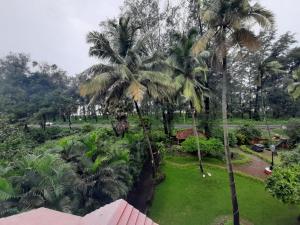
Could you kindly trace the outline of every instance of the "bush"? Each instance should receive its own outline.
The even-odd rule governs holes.
[[[126,133],[124,137],[126,139],[127,139],[130,144],[133,144],[140,141],[143,141],[144,137],[143,133],[140,131],[130,131]]]
[[[211,130],[211,136],[214,138],[216,138],[222,141],[223,144],[224,142],[224,137],[223,128],[219,127],[216,127]],[[237,143],[237,139],[235,134],[233,132],[229,132],[228,136],[229,140],[229,144],[231,147],[235,147]]]
[[[240,133],[236,133],[237,144],[239,145],[243,145],[248,144],[247,141],[247,139],[245,135]]]
[[[223,154],[223,148],[224,148],[222,143],[219,139],[213,138],[207,140],[207,139],[202,138],[198,138],[199,143],[201,152],[213,156],[222,156]],[[197,152],[197,137],[192,136],[188,138],[182,143],[183,152]]]
[[[84,124],[81,129],[83,133],[87,133],[92,131],[96,129],[95,128],[93,125],[89,124]]]
[[[267,179],[266,184],[266,189],[276,198],[280,200],[285,203],[295,204],[299,204],[300,202],[300,167],[299,165],[295,166],[287,167],[277,167],[272,171],[272,175]]]
[[[254,126],[249,124],[245,124],[247,125],[244,125],[236,131],[236,136],[238,144],[241,145],[250,144],[251,141],[256,138],[260,138],[261,136],[261,132]]]
[[[281,162],[283,166],[288,166],[293,165],[300,164],[300,146],[299,144],[298,148],[295,149],[287,152],[283,152],[280,156],[281,156]]]
[[[288,125],[287,123],[287,128],[286,132],[287,134],[290,139],[291,144],[294,145],[298,143],[300,143],[300,121],[298,120],[289,120]]]
[[[161,130],[152,130],[151,133],[151,137],[152,141],[157,142],[164,142],[166,141],[166,137],[165,133]]]
[[[71,130],[67,128],[53,127],[47,127],[46,130],[45,130],[38,128],[32,128],[29,130],[29,134],[31,138],[40,144],[43,143],[48,140],[52,140],[60,138],[71,135],[72,134],[77,133],[77,130]]]

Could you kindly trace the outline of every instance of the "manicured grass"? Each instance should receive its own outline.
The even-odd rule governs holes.
[[[208,171],[212,173],[212,177],[204,178],[200,176],[199,171],[191,159],[185,159],[181,161],[178,159],[166,162],[163,169],[166,174],[166,180],[157,187],[152,207],[149,214],[152,219],[161,225],[210,225],[216,217],[231,214],[231,209],[228,179],[226,171],[222,169],[213,167],[205,167]],[[263,183],[254,179],[236,175],[236,181],[241,215],[244,219],[248,220],[257,225],[297,225],[297,217],[300,213],[300,207],[285,205],[276,200],[265,191]]]
[[[229,118],[228,121],[229,124],[233,124],[240,125],[247,124],[245,123],[256,125],[264,125],[266,124],[264,120],[259,121],[248,119],[233,118]],[[289,119],[281,119],[283,118],[278,119],[268,118],[268,124],[273,125],[285,125],[287,124]],[[300,118],[296,118],[296,120],[300,120]]]
[[[194,164],[198,163],[198,157],[195,155],[183,154],[185,155],[166,155],[166,158],[164,159],[171,161],[175,163],[180,164],[194,163]],[[231,150],[232,152],[236,152],[239,154],[237,158],[232,160],[232,163],[235,165],[245,164],[250,162],[252,160],[247,155],[238,149],[236,148],[232,148]],[[206,156],[202,158],[202,161],[207,164],[211,164],[221,166],[226,166],[225,163],[225,158],[224,160],[213,157],[210,157]]]

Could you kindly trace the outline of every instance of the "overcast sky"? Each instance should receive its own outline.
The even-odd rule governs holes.
[[[47,62],[51,64],[56,64],[61,68],[67,71],[71,75],[78,73],[90,66],[95,61],[88,57],[88,46],[85,41],[87,33],[92,30],[97,29],[99,22],[118,15],[120,6],[123,0],[0,0],[0,58],[6,55],[10,52],[20,52],[29,54],[33,60]],[[261,4],[274,12],[276,16],[276,20],[279,33],[290,31],[297,34],[297,39],[300,43],[300,25],[299,21],[300,17],[300,0],[260,0]]]

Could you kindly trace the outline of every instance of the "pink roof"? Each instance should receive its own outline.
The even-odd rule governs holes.
[[[16,215],[0,219],[0,225],[159,225],[154,222],[125,201],[120,199],[101,208],[83,217],[77,216],[56,211],[44,208],[40,208]]]

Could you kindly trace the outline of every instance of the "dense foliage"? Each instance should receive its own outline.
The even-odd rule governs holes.
[[[293,119],[289,121],[287,125],[287,129],[286,132],[288,136],[291,139],[289,140],[292,146],[293,146],[298,143],[300,143],[300,121],[294,120]]]
[[[277,37],[274,27],[274,15],[259,4],[246,0],[189,0],[169,3],[164,8],[156,0],[125,0],[118,18],[100,22],[99,30],[88,32],[89,55],[96,58],[99,62],[72,78],[55,65],[37,63],[24,54],[10,54],[0,60],[0,116],[8,119],[0,122],[0,216],[13,214],[24,210],[43,206],[77,214],[83,214],[119,198],[125,198],[138,178],[145,162],[150,159],[154,179],[161,160],[167,151],[167,145],[172,143],[172,121],[177,110],[192,119],[194,136],[187,138],[179,149],[185,152],[198,152],[199,166],[204,178],[206,171],[202,165],[201,156],[226,157],[233,206],[234,224],[239,224],[239,213],[229,146],[250,144],[253,140],[261,137],[261,132],[252,125],[244,125],[234,133],[228,132],[227,117],[239,117],[267,121],[268,118],[295,117],[300,116],[299,83],[300,48],[295,46],[294,35],[287,33]],[[297,162],[299,150],[283,155],[281,167],[277,167],[268,181],[267,187],[273,195],[285,202],[297,203],[299,199],[299,166]],[[101,117],[108,121],[113,116],[111,123],[114,132],[107,129],[97,129],[89,124],[83,125],[81,131],[72,129],[72,121],[87,121],[88,116],[97,120]],[[286,128],[293,146],[300,142],[299,122],[291,121]],[[164,131],[153,128],[149,118],[154,115],[163,122]],[[200,120],[208,139],[198,137],[196,119]],[[68,122],[69,129],[45,126],[51,121],[55,122]],[[223,127],[209,127],[212,121],[219,118],[222,113]],[[128,118],[133,113],[134,122],[144,133],[129,126]],[[251,30],[252,25],[260,25],[259,34]],[[32,124],[38,124],[42,129],[33,128]],[[247,147],[243,146],[244,151],[251,152]]]
[[[191,136],[192,137],[188,137],[182,144],[182,148],[184,152],[197,152],[197,140],[198,142],[202,153],[205,154],[217,157],[223,156],[223,146],[222,142],[218,139],[213,138],[207,139],[199,137]]]
[[[218,126],[214,126],[211,131],[211,136],[218,139],[222,141],[223,144],[224,141],[224,135],[223,130],[222,128]],[[229,132],[228,139],[229,137],[229,143],[230,147],[235,147],[237,143],[237,141],[236,134],[233,132]]]
[[[77,214],[83,214],[96,209],[105,204],[117,199],[126,197],[132,186],[137,180],[143,166],[145,159],[145,151],[143,145],[143,139],[141,135],[132,134],[128,134],[126,138],[122,139],[113,136],[111,131],[104,129],[98,129],[89,133],[84,133],[71,136],[65,137],[56,141],[51,141],[35,148],[33,151],[21,156],[12,163],[7,160],[1,163],[0,176],[1,180],[0,184],[0,206],[1,216],[8,215],[30,209],[43,206]]]
[[[267,182],[266,187],[273,196],[285,203],[298,204],[300,201],[300,167],[299,165],[300,164],[288,167],[278,167],[273,170],[272,175],[272,176],[268,178]]]
[[[277,166],[272,172],[272,176],[268,177],[266,184],[266,189],[276,198],[280,200],[285,203],[296,204],[300,204],[300,145],[296,149],[285,152],[281,154],[281,165]]]
[[[248,124],[241,126],[236,132],[236,135],[237,141],[239,145],[250,144],[251,141],[257,138],[259,138],[261,137],[261,133],[255,126]]]
[[[65,120],[70,117],[76,106],[75,99],[79,97],[76,93],[77,89],[75,84],[71,78],[67,76],[65,71],[60,70],[56,65],[39,64],[36,62],[31,62],[28,56],[21,54],[11,54],[0,60],[0,113],[6,115],[14,122],[21,122],[26,125],[31,120],[37,121],[44,129],[47,120],[55,120],[61,117]]]

